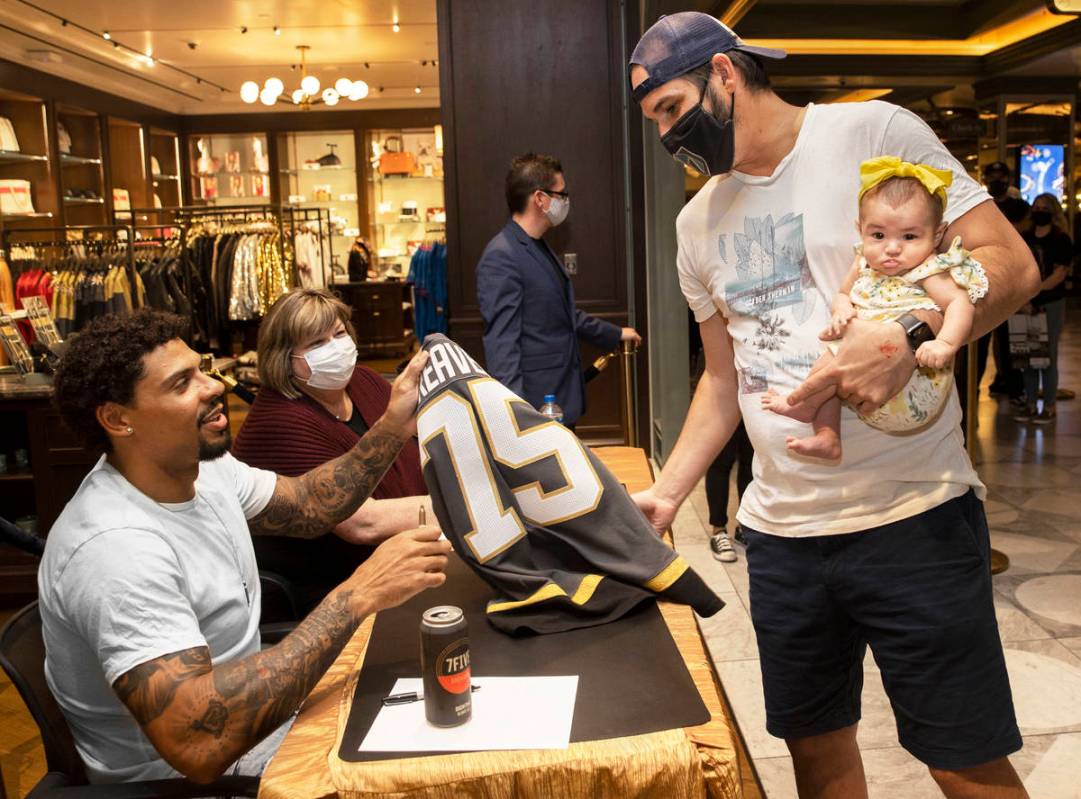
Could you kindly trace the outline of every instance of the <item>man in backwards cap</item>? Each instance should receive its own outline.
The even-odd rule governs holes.
[[[861,161],[887,154],[954,172],[945,215],[947,244],[957,234],[989,273],[990,293],[977,305],[973,336],[983,335],[1031,297],[1039,286],[1037,272],[1023,240],[923,122],[907,110],[881,102],[794,107],[772,92],[763,63],[785,53],[748,45],[708,14],[688,12],[663,17],[644,34],[630,61],[632,94],[674,158],[711,178],[679,215],[677,268],[683,292],[700,326],[707,364],[679,440],[655,486],[635,499],[658,529],[664,529],[743,417],[756,453],[753,479],[737,516],[747,535],[752,615],[760,652],[769,731],[789,744],[801,796],[858,798],[867,792],[856,738],[865,647],[870,643],[897,718],[900,743],[927,766],[948,797],[1026,795],[1006,756],[1021,746],[992,600],[988,536],[982,503],[985,492],[964,451],[956,399],[935,421],[914,434],[894,437],[867,426],[846,409],[843,422],[844,458],[837,464],[797,457],[785,450],[786,435],[803,435],[800,423],[761,409],[759,394],[771,387],[796,399],[829,389],[865,414],[899,392],[914,371],[914,350],[941,321],[935,313],[900,324],[851,321],[834,365],[806,378],[822,347],[818,335],[828,322],[830,303],[851,265]]]

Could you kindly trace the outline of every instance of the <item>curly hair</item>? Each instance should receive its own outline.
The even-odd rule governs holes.
[[[111,441],[96,417],[97,408],[108,402],[123,404],[131,403],[137,382],[145,375],[144,356],[169,341],[183,337],[186,321],[175,315],[150,309],[142,309],[127,315],[107,315],[92,321],[70,340],[56,373],[54,383],[56,406],[66,425],[81,439],[88,449],[98,452],[111,451]]]

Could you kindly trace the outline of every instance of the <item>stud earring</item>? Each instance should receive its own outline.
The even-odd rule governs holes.
[[[129,434],[133,434],[134,430],[133,427],[129,426],[127,427],[126,428],[126,432]]]

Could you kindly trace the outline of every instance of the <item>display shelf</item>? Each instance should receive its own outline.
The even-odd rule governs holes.
[[[332,165],[328,166],[320,166],[296,168],[284,168],[279,170],[280,174],[295,175],[318,172],[333,171],[344,171],[352,168],[342,165]]]
[[[56,175],[54,171],[57,165],[51,154],[50,124],[54,124],[43,100],[12,91],[0,90],[0,115],[10,123],[10,139],[6,134],[3,141],[4,149],[0,151],[0,179],[25,182],[29,188],[29,204],[18,206],[30,213],[2,213],[4,219],[21,220],[48,219],[60,213],[61,207],[58,201]]]
[[[0,150],[0,164],[30,163],[35,162],[47,162],[49,158],[45,155],[41,155],[12,151]]]
[[[12,472],[0,474],[0,483],[33,481],[34,477],[33,473],[29,471],[23,472]]]
[[[62,199],[66,205],[95,205],[104,204],[104,198],[76,198],[66,197]]]
[[[180,180],[180,175],[164,174],[154,174],[152,176],[153,180]]]
[[[62,166],[71,166],[100,165],[103,163],[102,159],[97,157],[89,157],[77,156],[65,153],[60,153],[60,162]]]

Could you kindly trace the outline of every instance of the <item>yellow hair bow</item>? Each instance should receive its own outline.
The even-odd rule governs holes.
[[[871,189],[890,178],[897,177],[909,177],[917,179],[933,196],[938,196],[945,210],[947,203],[947,188],[952,184],[952,171],[942,170],[925,165],[906,162],[895,156],[881,156],[863,161],[860,166],[861,189],[859,195],[859,200]]]

